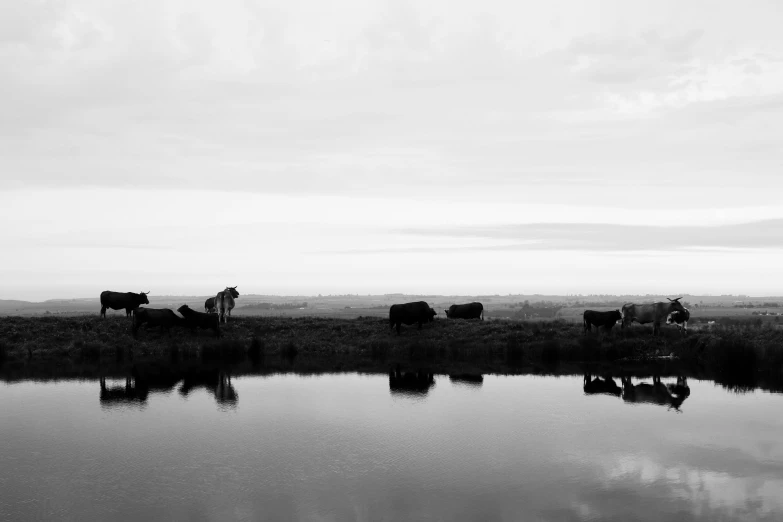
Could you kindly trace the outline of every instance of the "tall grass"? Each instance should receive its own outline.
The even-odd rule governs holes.
[[[131,336],[129,322],[123,316],[105,319],[81,317],[13,318],[0,322],[0,360],[40,360],[69,358],[76,361],[129,362],[140,357],[156,358],[176,362],[194,357],[203,361],[234,362],[250,359],[253,364],[275,365],[268,355],[275,354],[287,363],[309,359],[356,361],[352,365],[442,361],[491,368],[514,368],[542,364],[551,367],[574,362],[617,362],[647,360],[672,354],[690,364],[698,364],[725,375],[752,375],[758,373],[783,372],[783,330],[749,321],[724,321],[709,328],[703,323],[696,323],[701,329],[683,336],[675,327],[662,327],[660,336],[652,336],[652,327],[635,325],[629,328],[585,335],[580,324],[558,320],[534,322],[510,321],[437,320],[421,329],[403,326],[400,335],[390,330],[386,319],[374,317],[339,319],[312,317],[236,317],[224,329],[224,337],[216,339],[208,332],[173,330],[171,338],[148,336],[137,340]]]

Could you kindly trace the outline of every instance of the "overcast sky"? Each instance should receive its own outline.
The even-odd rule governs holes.
[[[783,294],[783,11],[777,1],[551,1],[547,2],[354,0],[257,2],[48,0],[35,1],[0,2],[0,245],[0,298],[37,299],[96,296],[103,290],[210,295],[230,284],[243,293],[285,294],[372,293],[713,293]]]

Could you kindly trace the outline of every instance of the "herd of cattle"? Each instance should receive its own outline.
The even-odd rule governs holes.
[[[150,291],[140,293],[104,291],[100,294],[101,310],[100,315],[105,318],[106,309],[118,310],[125,309],[126,316],[132,316],[132,327],[135,335],[141,325],[158,326],[168,333],[171,327],[180,326],[193,330],[197,328],[214,330],[216,336],[221,336],[219,323],[226,323],[235,305],[234,299],[238,298],[239,294],[235,287],[227,287],[205,302],[205,312],[200,312],[193,310],[187,305],[180,306],[177,310],[182,318],[169,309],[158,309],[142,307],[143,304],[150,304],[147,295]]]
[[[239,294],[235,287],[226,288],[204,302],[205,312],[197,312],[185,304],[177,309],[181,317],[169,309],[154,309],[140,306],[149,303],[146,292],[138,293],[105,291],[100,294],[101,310],[100,315],[104,318],[107,309],[120,310],[125,308],[126,316],[132,316],[134,334],[142,324],[159,327],[168,332],[172,326],[181,326],[192,329],[211,329],[220,337],[220,323],[227,323]],[[583,324],[585,333],[591,332],[593,326],[605,329],[608,333],[616,323],[620,322],[623,328],[634,322],[642,324],[653,323],[654,336],[658,334],[662,322],[669,324],[676,324],[683,331],[687,330],[687,322],[690,317],[690,311],[679,302],[681,297],[663,302],[647,304],[625,304],[621,310],[603,311],[586,310],[583,315]],[[432,322],[438,313],[424,301],[391,305],[389,312],[390,329],[396,329],[399,336],[401,324],[410,325],[417,324],[420,330],[424,323]],[[447,319],[483,319],[483,305],[479,302],[451,305],[445,312]]]
[[[624,304],[621,311],[617,310],[604,312],[586,310],[583,315],[583,325],[586,333],[591,331],[592,326],[596,326],[599,330],[602,326],[608,333],[617,322],[624,328],[634,322],[642,324],[652,323],[654,336],[658,334],[662,322],[677,325],[682,332],[687,332],[687,323],[690,318],[690,311],[679,302],[681,298],[668,299],[669,303],[663,302],[644,304]]]

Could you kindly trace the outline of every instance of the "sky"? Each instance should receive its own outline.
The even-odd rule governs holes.
[[[151,291],[151,295],[208,295],[235,284],[241,293],[296,295],[405,293],[424,294],[718,294],[783,295],[783,10],[776,1],[518,1],[392,0],[177,1],[17,0],[0,4],[0,220],[0,299],[41,299],[97,296],[102,291]]]

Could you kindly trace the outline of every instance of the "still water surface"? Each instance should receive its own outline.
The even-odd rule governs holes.
[[[633,404],[611,394],[585,395],[582,377],[485,376],[482,384],[459,383],[439,375],[424,393],[392,393],[388,376],[348,374],[305,376],[291,374],[232,378],[230,389],[194,388],[185,394],[181,388],[150,392],[144,401],[123,401],[112,395],[111,387],[125,388],[125,381],[110,381],[102,402],[99,381],[26,382],[0,385],[0,520],[487,520],[783,520],[783,395],[756,392],[738,395],[705,381],[689,381],[691,395],[676,409],[651,403]]]

